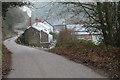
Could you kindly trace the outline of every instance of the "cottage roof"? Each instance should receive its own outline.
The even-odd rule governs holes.
[[[38,30],[38,31],[42,31],[41,30],[49,34],[50,30],[48,26],[41,22],[37,22],[39,23],[35,23],[31,26],[34,28]]]
[[[50,31],[54,32],[53,31],[53,26],[46,21],[42,22],[50,28]]]
[[[82,27],[85,25],[83,24],[68,24],[70,25],[66,25],[68,29],[74,29],[77,33],[78,34],[89,34],[91,33],[87,31],[89,31],[89,30],[93,31],[97,30],[96,32],[92,32],[91,34],[101,34],[101,31],[100,31],[95,28],[90,27],[92,28],[88,28]]]

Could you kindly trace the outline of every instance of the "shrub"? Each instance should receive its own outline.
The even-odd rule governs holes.
[[[40,47],[42,45],[35,43],[29,43],[29,46]]]
[[[73,29],[65,29],[61,31],[60,32],[57,39],[57,45],[55,46],[62,46],[64,44],[68,44],[71,40],[73,43],[76,39],[77,40]]]

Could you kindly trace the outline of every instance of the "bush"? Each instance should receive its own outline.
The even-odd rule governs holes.
[[[56,47],[61,47],[61,46],[65,48],[65,49],[69,49],[73,50],[78,51],[90,48],[94,47],[95,45],[92,41],[80,40],[77,39],[75,33],[74,34],[74,29],[66,29],[64,30],[63,30],[59,33],[57,41]]]
[[[73,42],[77,40],[77,38],[76,37],[73,29],[65,29],[61,31],[60,32],[57,39],[57,45],[55,46],[62,46],[63,44],[67,44],[71,42],[72,41]]]
[[[42,45],[35,43],[29,43],[29,46],[40,47]]]

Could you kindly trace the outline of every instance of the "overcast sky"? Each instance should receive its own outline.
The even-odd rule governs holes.
[[[26,7],[23,7],[23,9],[26,13],[27,11],[27,14],[31,16],[32,14],[32,21],[33,23],[36,18],[41,18],[39,19],[45,20],[52,24],[53,25],[54,25],[70,22],[77,21],[83,19],[83,15],[85,14],[81,13],[77,13],[79,14],[75,17],[71,17],[75,15],[76,14],[72,12],[69,10],[74,10],[74,5],[72,5],[66,6],[66,5],[62,3],[52,2],[37,2],[33,3],[32,9],[30,6],[30,9]]]

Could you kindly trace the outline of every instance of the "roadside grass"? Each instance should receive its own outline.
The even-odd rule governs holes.
[[[11,60],[11,53],[3,44],[2,49],[2,73],[3,77],[8,74],[11,69],[10,70]]]
[[[93,43],[89,42],[78,42],[70,40],[65,42],[67,43],[65,44],[57,44],[56,47],[50,50],[47,51],[52,52],[66,57],[69,58],[69,59],[79,63],[83,63],[83,64],[92,66],[96,68],[105,70],[109,75],[110,77],[119,78],[120,76],[120,48],[116,48],[111,46],[101,45],[94,45]]]
[[[2,45],[0,43],[0,64],[2,64]]]
[[[2,74],[2,47],[0,43],[0,77]]]

